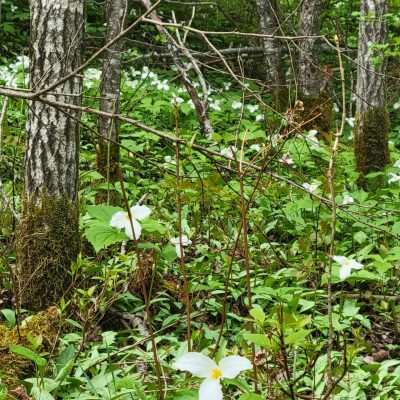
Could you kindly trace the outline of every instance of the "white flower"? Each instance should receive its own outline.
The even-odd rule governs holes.
[[[400,182],[400,175],[397,175],[393,173],[389,173],[389,177],[388,182],[389,184],[398,182],[399,180]]]
[[[130,239],[134,239],[139,240],[141,233],[141,224],[137,221],[141,221],[148,217],[151,213],[151,210],[146,206],[137,204],[129,209],[130,211],[132,219],[132,224],[131,223],[128,212],[120,211],[116,212],[112,217],[110,221],[110,226],[120,229],[124,229],[126,234]],[[133,232],[132,230],[132,226],[133,224]]]
[[[229,146],[229,147],[222,149],[220,152],[221,155],[226,157],[229,158],[233,159],[234,158],[234,154],[238,151],[236,147],[234,146]]]
[[[303,182],[302,187],[308,191],[308,192],[313,193],[317,190],[321,183],[319,182],[315,182],[311,184],[308,183],[304,183]]]
[[[400,160],[398,160],[394,163],[393,167],[398,168],[400,168]]]
[[[164,160],[166,163],[171,163],[172,161],[172,157],[170,156],[166,156],[165,155]]]
[[[158,81],[157,84],[157,89],[161,91],[168,91],[169,89],[168,80],[163,80],[162,82]]]
[[[182,88],[178,88],[177,92],[180,94],[186,93],[187,92],[186,89]]]
[[[230,90],[230,89],[232,85],[232,83],[230,82],[226,82],[222,85],[224,85],[224,89],[227,91]]]
[[[189,99],[188,102],[187,102],[191,109],[195,109],[194,103],[193,103],[192,99]]]
[[[222,400],[223,398],[222,387],[219,381],[225,378],[233,379],[243,371],[248,370],[252,368],[252,364],[247,358],[235,355],[222,358],[218,365],[210,358],[198,352],[188,352],[176,360],[174,367],[179,370],[190,372],[193,375],[204,379],[200,386],[199,393],[199,400]]]
[[[393,104],[393,109],[396,110],[400,109],[400,100],[398,101],[397,102]]]
[[[258,152],[261,150],[261,146],[258,144],[253,144],[250,146],[250,150],[252,150]]]
[[[260,122],[264,120],[264,115],[260,114],[257,114],[255,120],[257,121],[255,122]]]
[[[184,101],[184,99],[178,96],[174,95],[171,100],[171,104],[176,105],[176,106],[182,104]]]
[[[231,104],[232,109],[236,110],[237,109],[241,109],[242,107],[242,102],[238,101],[236,101],[232,102],[232,106]]]
[[[338,106],[335,102],[333,105],[333,111],[337,113],[339,113],[339,111],[340,111]]]
[[[215,100],[214,102],[210,102],[210,108],[215,111],[221,111],[221,107],[220,106],[221,100]]]
[[[305,137],[307,141],[314,145],[320,146],[319,145],[318,139],[317,137],[318,131],[314,129],[313,129],[308,132],[308,133]]]
[[[176,253],[179,258],[181,258],[184,256],[184,252],[183,248],[192,244],[192,242],[186,235],[182,235],[181,237],[182,247],[181,249],[180,239],[179,237],[173,238],[170,239],[170,243],[174,245],[175,245]]]
[[[349,126],[353,128],[355,123],[355,118],[353,117],[349,117],[351,118],[345,118],[346,122],[350,125]]]
[[[84,78],[90,81],[97,81],[100,79],[101,75],[101,70],[100,70],[93,68],[89,68],[84,71]]]
[[[348,193],[344,194],[342,202],[342,205],[346,205],[354,203],[354,198],[348,194],[346,194]]]
[[[249,104],[248,106],[247,104],[247,108],[250,113],[252,113],[256,112],[259,108],[259,106],[257,105],[253,105]]]
[[[339,264],[340,265],[340,269],[339,274],[341,280],[344,280],[350,276],[351,274],[352,269],[354,269],[359,270],[363,268],[362,264],[352,259],[342,256],[333,256],[333,260]]]
[[[128,78],[125,82],[126,86],[130,87],[132,89],[136,89],[139,83],[139,81],[137,80],[133,80],[133,81],[129,79]]]
[[[283,164],[289,165],[293,165],[294,163],[293,159],[288,155],[290,154],[284,154],[280,159],[279,161]]]

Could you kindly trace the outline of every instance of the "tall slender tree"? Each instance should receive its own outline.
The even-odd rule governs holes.
[[[317,40],[316,36],[320,35],[322,11],[323,11],[324,0],[306,0],[301,3],[298,31],[298,35],[306,37],[298,43],[298,48],[299,52],[298,59],[298,69],[297,80],[299,91],[299,97],[304,106],[304,111],[303,116],[305,120],[312,119],[312,123],[306,125],[307,128],[312,127],[323,133],[327,133],[330,129],[332,116],[332,104],[326,91],[327,85],[327,74],[323,72],[318,54]]]
[[[389,161],[388,137],[389,125],[389,118],[385,102],[385,74],[387,65],[381,45],[385,43],[387,36],[387,26],[385,18],[387,11],[387,0],[361,0],[361,6],[358,44],[358,68],[357,72],[356,107],[355,152],[357,169],[362,176],[372,171],[382,170]]]
[[[107,183],[112,184],[118,180],[119,156],[119,120],[104,117],[99,117],[99,138],[97,148],[97,169],[107,181]],[[118,41],[106,50],[103,61],[101,85],[101,95],[100,110],[110,113],[119,113],[120,99],[121,67],[121,59],[122,41]],[[121,31],[124,26],[124,22],[127,9],[127,0],[106,0],[106,20],[107,25],[106,42],[113,40]],[[108,189],[105,193],[100,193],[97,199],[98,203],[106,200],[110,203],[116,203],[118,200],[117,192]]]
[[[265,72],[266,81],[271,82],[273,96],[275,105],[278,110],[284,110],[288,102],[287,95],[284,65],[283,60],[282,42],[276,39],[264,37],[262,41],[264,50],[265,64],[266,71]],[[263,35],[280,35],[280,17],[279,0],[256,0],[257,9],[259,16],[260,30]]]
[[[17,269],[19,288],[18,297],[21,305],[34,310],[42,309],[58,301],[70,283],[70,264],[76,260],[80,248],[78,210],[78,169],[79,147],[79,112],[52,107],[38,99],[29,103],[25,160],[25,187],[23,197],[23,213],[17,235]],[[81,64],[81,48],[84,23],[83,0],[32,0],[30,4],[31,18],[31,35],[30,86],[32,90],[44,89],[68,74]],[[76,105],[80,105],[81,77],[76,76],[59,85],[48,94],[44,94],[42,98]]]

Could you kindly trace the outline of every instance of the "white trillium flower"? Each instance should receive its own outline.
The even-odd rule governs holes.
[[[256,112],[259,108],[259,106],[257,105],[253,105],[249,104],[248,106],[247,104],[247,108],[250,113],[252,113]]]
[[[215,100],[214,102],[210,102],[210,104],[209,105],[212,110],[217,111],[221,111],[221,107],[220,106],[221,100]]]
[[[339,113],[340,110],[339,109],[338,105],[335,103],[334,102],[333,107],[334,112]]]
[[[348,193],[344,194],[342,202],[342,205],[346,205],[354,203],[354,198],[348,194],[346,194]]]
[[[222,388],[220,381],[225,378],[232,379],[238,376],[241,372],[252,368],[251,362],[245,357],[235,355],[222,358],[218,364],[208,357],[198,352],[188,352],[176,360],[174,367],[179,370],[186,371],[197,377],[204,378],[204,381],[201,383],[199,391],[199,400],[223,400],[223,395]]]
[[[255,152],[260,152],[261,148],[262,147],[258,144],[253,144],[250,146],[250,150],[257,151]]]
[[[340,269],[339,274],[341,280],[344,280],[350,276],[351,274],[352,269],[354,269],[359,270],[363,268],[363,265],[355,260],[347,258],[348,257],[342,256],[333,256],[333,260],[339,264],[340,265]]]
[[[355,118],[353,117],[349,117],[351,118],[345,118],[346,122],[350,125],[349,126],[353,128],[355,124]]]
[[[290,154],[284,154],[280,159],[279,161],[283,164],[289,165],[293,165],[294,164],[294,160],[288,155]]]
[[[396,168],[400,168],[400,160],[397,160],[394,164],[393,166]]]
[[[124,229],[126,234],[130,239],[134,239],[139,240],[141,233],[141,224],[137,221],[141,221],[148,217],[151,213],[151,210],[146,206],[137,204],[129,209],[132,217],[132,225],[131,223],[128,212],[120,211],[116,212],[112,217],[110,221],[110,226],[119,229]],[[133,225],[133,231],[131,230]]]
[[[170,243],[174,245],[175,245],[176,253],[179,258],[185,257],[184,256],[184,252],[183,248],[192,244],[192,242],[186,235],[182,235],[181,237],[182,245],[182,249],[180,243],[180,239],[179,237],[173,238],[170,239]]]
[[[262,114],[257,114],[255,120],[257,121],[255,122],[260,122],[264,120],[264,115]]]
[[[231,82],[227,82],[222,85],[224,85],[224,89],[227,91],[230,90],[230,89],[232,85],[232,84]]]
[[[319,182],[315,182],[311,184],[308,183],[304,183],[303,182],[302,187],[308,191],[308,192],[313,193],[317,190],[321,183]]]
[[[388,182],[389,184],[398,182],[399,180],[400,182],[400,175],[395,174],[393,173],[389,173],[389,177]]]
[[[232,159],[234,158],[234,154],[238,151],[236,147],[234,146],[229,146],[229,147],[222,149],[220,152],[221,155],[226,157]]]
[[[393,104],[393,109],[396,110],[400,109],[400,100],[398,101],[397,102]]]
[[[234,101],[231,106],[233,110],[234,109],[235,110],[243,108],[242,107],[242,102],[238,101]]]
[[[178,106],[179,105],[183,103],[184,101],[184,99],[178,96],[174,95],[171,100],[171,104]]]
[[[308,133],[305,137],[306,140],[314,147],[319,147],[320,145],[317,137],[318,131],[314,129],[313,129],[308,132]]]

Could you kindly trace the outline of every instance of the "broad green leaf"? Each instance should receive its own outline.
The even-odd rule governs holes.
[[[0,311],[3,315],[7,322],[7,326],[10,328],[13,328],[16,324],[16,316],[15,311],[14,311],[10,309],[2,309]]]
[[[122,208],[118,207],[103,205],[98,205],[94,206],[87,206],[87,210],[89,215],[93,218],[104,223],[105,224],[109,224],[111,219],[113,215],[114,214],[119,211],[124,211]]]
[[[43,367],[46,365],[47,361],[36,353],[29,349],[25,347],[20,345],[12,344],[9,348],[11,352],[31,361],[32,361],[39,367]]]
[[[265,314],[261,308],[259,307],[255,307],[249,311],[250,315],[262,326],[265,320]]]
[[[93,246],[96,252],[112,244],[118,243],[124,240],[128,240],[128,238],[123,231],[120,231],[110,226],[100,222],[93,221],[85,230],[84,235]]]

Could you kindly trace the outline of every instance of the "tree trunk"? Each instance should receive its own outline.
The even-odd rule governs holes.
[[[101,117],[99,119],[99,137],[97,149],[97,168],[106,180],[108,184],[112,184],[118,181],[119,167],[119,120]],[[122,42],[118,41],[105,52],[103,61],[100,110],[110,113],[119,113],[121,70],[121,56]],[[107,24],[106,43],[115,38],[123,29],[126,9],[127,5],[127,0],[107,0],[106,5],[106,16]],[[111,190],[100,192],[96,199],[99,203],[105,201],[112,204],[118,203],[118,192]]]
[[[301,5],[298,30],[298,36],[311,36],[298,42],[298,48],[299,52],[297,81],[299,89],[299,99],[303,102],[304,110],[302,116],[304,122],[309,120],[313,121],[304,125],[305,129],[316,129],[322,134],[327,134],[331,128],[332,116],[332,102],[327,93],[327,84],[330,78],[330,74],[322,71],[318,55],[317,38],[311,38],[320,35],[321,20],[324,0],[304,0]]]
[[[383,170],[389,162],[388,135],[389,127],[389,117],[385,105],[385,74],[387,64],[383,50],[373,47],[385,44],[387,33],[387,28],[385,20],[385,14],[387,10],[386,0],[361,0],[361,7],[359,33],[357,84],[356,93],[357,97],[356,108],[355,153],[357,170],[361,173],[361,181],[368,172]]]
[[[32,310],[43,309],[59,300],[70,283],[70,264],[76,260],[80,248],[78,214],[79,112],[55,108],[38,101],[31,101],[29,105],[25,159],[25,186],[23,198],[23,213],[17,235],[17,268],[19,288],[18,299],[21,305]],[[31,0],[31,46],[30,85],[33,90],[43,89],[69,73],[80,65],[81,58],[80,54],[83,34],[83,0],[46,1]],[[52,90],[53,94],[43,95],[48,99],[72,104],[80,105],[81,81],[80,77],[74,77]]]
[[[288,102],[288,92],[286,88],[285,72],[284,70],[283,59],[282,42],[275,39],[263,38],[263,45],[265,58],[266,80],[270,82],[274,90],[272,90],[275,106],[280,111],[284,111]],[[256,0],[259,17],[261,33],[267,35],[280,35],[280,24],[279,17],[280,13],[278,0]]]

